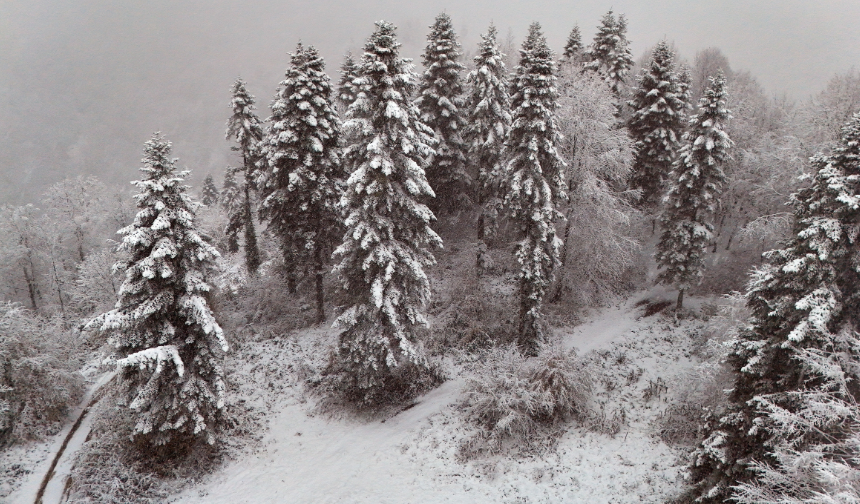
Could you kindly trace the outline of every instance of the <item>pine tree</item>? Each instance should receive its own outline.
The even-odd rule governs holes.
[[[217,204],[219,200],[219,192],[214,182],[212,175],[208,174],[204,180],[201,198],[204,205],[208,206]]]
[[[434,215],[421,200],[435,196],[423,173],[427,158],[432,155],[433,131],[419,121],[419,110],[408,100],[415,88],[415,75],[408,60],[399,58],[394,26],[381,20],[367,42],[361,64],[358,96],[347,112],[344,128],[352,131],[353,142],[344,154],[353,169],[342,200],[348,213],[344,240],[334,253],[341,261],[336,267],[347,294],[347,309],[334,324],[341,330],[336,362],[345,382],[343,386],[362,401],[371,403],[381,399],[399,371],[427,365],[416,340],[416,328],[427,324],[423,309],[430,297],[430,284],[423,269],[435,263],[432,248],[441,246],[441,238],[429,227]]]
[[[443,13],[437,17],[427,38],[427,45],[422,58],[426,69],[421,80],[416,103],[421,113],[421,121],[434,130],[438,143],[435,154],[426,171],[427,178],[436,195],[435,200],[431,200],[431,207],[437,214],[441,211],[454,212],[464,209],[471,201],[471,178],[466,169],[466,146],[462,136],[465,127],[464,106],[464,93],[460,75],[465,67],[459,61],[460,55],[458,42],[449,16]]]
[[[638,86],[628,104],[633,110],[628,129],[635,142],[635,156],[630,187],[642,190],[640,202],[645,207],[657,205],[662,195],[665,181],[672,169],[683,132],[686,106],[674,68],[674,55],[665,41],[661,41],[654,50],[649,68],[643,70]]]
[[[520,302],[519,343],[524,354],[535,355],[542,335],[540,324],[542,299],[553,278],[553,272],[559,257],[560,241],[556,236],[554,223],[559,214],[555,204],[567,198],[563,173],[564,163],[555,148],[560,139],[556,122],[557,92],[553,55],[537,23],[533,23],[520,52],[521,57],[512,86],[513,121],[506,145],[508,155],[503,186],[506,192],[505,203],[521,237],[516,253],[521,269],[519,276]]]
[[[210,288],[206,279],[218,252],[200,236],[194,225],[196,203],[192,202],[183,183],[188,171],[177,172],[174,159],[169,158],[171,145],[157,132],[145,145],[142,171],[144,178],[134,183],[141,191],[136,197],[139,212],[131,225],[118,231],[125,236],[119,248],[128,257],[116,266],[125,272],[116,308],[89,321],[85,329],[108,334],[122,358],[118,362],[120,378],[128,394],[129,407],[138,416],[133,434],[153,445],[183,444],[190,438],[201,438],[213,444],[224,402],[223,371],[218,361],[219,351],[228,351],[228,345],[208,303]]]
[[[621,85],[633,64],[632,54],[629,48],[629,42],[626,37],[627,25],[626,19],[623,14],[616,19],[611,9],[603,18],[591,46],[584,52],[587,62],[584,66],[585,69],[597,71],[602,74],[616,95],[620,95]]]
[[[314,272],[318,323],[325,322],[323,282],[325,264],[341,234],[338,204],[340,190],[339,185],[344,178],[341,167],[339,144],[339,119],[332,103],[332,85],[324,70],[324,61],[313,46],[305,47],[299,43],[277,97],[272,106],[273,120],[272,133],[266,139],[268,168],[262,188],[261,217],[268,221],[268,228],[291,248],[289,256],[284,258],[292,268],[307,267]]]
[[[340,70],[341,78],[339,83],[337,100],[341,111],[343,114],[355,100],[358,91],[354,81],[359,75],[359,68],[354,59],[350,51],[345,56],[345,58]]]
[[[856,364],[860,358],[858,288],[860,261],[857,232],[860,218],[860,116],[856,115],[844,126],[841,143],[831,155],[819,155],[811,158],[816,172],[811,186],[794,195],[795,219],[794,236],[784,249],[767,252],[767,265],[753,274],[746,298],[752,313],[750,324],[737,339],[728,360],[735,373],[735,383],[729,395],[729,407],[720,420],[709,425],[706,440],[697,448],[692,469],[695,495],[703,502],[722,502],[734,492],[729,487],[743,483],[744,488],[737,493],[749,502],[775,474],[795,472],[798,467],[822,466],[817,462],[846,463],[856,469],[856,460],[860,455],[857,381],[860,377]],[[826,502],[814,492],[828,486],[818,478],[824,474],[810,470],[801,476],[797,490],[810,498],[801,502]],[[791,482],[785,486],[764,491],[777,494],[791,488]]]
[[[567,63],[569,62],[574,63],[578,62],[582,56],[582,52],[583,48],[581,34],[578,25],[575,25],[568,37],[565,45],[562,57],[562,63]]]
[[[258,163],[261,159],[260,144],[263,137],[263,129],[259,119],[254,111],[254,97],[247,92],[245,82],[238,78],[231,90],[233,97],[231,103],[233,114],[227,123],[226,139],[234,138],[239,145],[231,149],[242,154],[242,184],[239,190],[243,196],[242,204],[233,206],[229,215],[229,223],[226,232],[231,243],[237,242],[236,235],[240,229],[244,229],[245,239],[245,262],[249,272],[256,273],[261,263],[261,259],[254,226],[251,197],[251,191],[255,189],[255,180]]]
[[[487,242],[496,232],[498,216],[502,206],[502,198],[499,185],[502,177],[502,154],[511,123],[510,99],[503,55],[496,40],[496,26],[490,25],[487,35],[482,35],[478,54],[474,59],[476,69],[469,73],[467,80],[471,90],[466,106],[468,120],[464,136],[467,142],[470,161],[477,166],[477,197],[480,210],[477,226],[478,247],[476,260],[479,277],[488,264]]]
[[[709,221],[715,209],[725,177],[722,166],[728,158],[728,150],[733,143],[724,130],[731,113],[726,108],[725,79],[721,73],[715,78],[711,78],[709,87],[699,102],[699,112],[690,121],[690,128],[683,138],[685,142],[669,178],[671,184],[666,197],[665,209],[661,218],[662,232],[656,255],[658,267],[663,268],[658,277],[658,281],[663,284],[674,285],[679,291],[677,307],[682,309],[684,292],[699,283],[703,275],[705,248],[711,239],[713,224]]]

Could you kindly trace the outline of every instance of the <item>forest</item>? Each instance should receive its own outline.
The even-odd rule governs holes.
[[[16,502],[495,502],[860,503],[860,291],[860,74],[854,68],[833,76],[821,93],[800,101],[768,94],[751,72],[734,70],[720,48],[707,48],[686,61],[670,38],[633,57],[626,15],[608,10],[591,40],[575,25],[562,48],[551,48],[537,21],[519,44],[490,24],[475,48],[463,48],[448,13],[432,20],[418,66],[401,53],[397,26],[382,20],[369,27],[362,54],[347,53],[333,70],[310,43],[297,42],[269,105],[257,101],[242,78],[224,85],[225,149],[233,164],[192,188],[169,139],[159,131],[141,141],[143,158],[129,188],[108,185],[93,176],[68,177],[27,205],[0,205],[0,498]],[[269,466],[296,479],[247,478]],[[330,469],[330,481],[315,483],[309,472]],[[376,472],[356,473],[364,459]]]

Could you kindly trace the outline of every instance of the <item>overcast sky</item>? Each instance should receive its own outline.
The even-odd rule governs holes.
[[[288,63],[288,54],[299,40],[317,47],[327,60],[329,73],[335,79],[345,50],[358,51],[379,18],[397,24],[405,56],[419,60],[430,22],[442,10],[451,15],[465,49],[472,49],[491,20],[504,36],[510,30],[519,42],[531,21],[540,21],[551,45],[559,51],[572,26],[579,24],[586,42],[591,40],[601,17],[611,7],[627,16],[634,58],[665,36],[691,61],[697,51],[712,46],[721,48],[735,70],[750,70],[769,93],[805,99],[821,90],[834,73],[847,71],[860,63],[860,0],[654,0],[572,1],[550,0],[372,1],[336,0],[300,1],[156,0],[0,0],[0,185],[0,202],[36,202],[45,185],[80,173],[95,174],[107,182],[118,183],[136,178],[143,142],[160,129],[174,142],[174,155],[193,171],[191,182],[197,184],[208,172],[220,177],[227,163],[235,162],[223,137],[232,80],[241,75],[257,97],[260,117],[268,116],[268,105]]]

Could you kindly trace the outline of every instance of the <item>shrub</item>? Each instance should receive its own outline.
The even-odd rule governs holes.
[[[12,303],[1,303],[0,308],[0,447],[20,441],[38,439],[57,432],[72,408],[83,397],[84,379],[76,370],[81,364],[76,354],[78,342],[70,332],[63,329],[62,324],[58,319],[43,319]]]
[[[538,357],[529,359],[521,355],[514,344],[486,351],[473,365],[472,374],[467,380],[465,399],[462,405],[467,419],[481,428],[481,433],[461,445],[461,456],[469,458],[485,452],[498,453],[508,441],[520,445],[531,446],[552,433],[550,428],[568,420],[586,417],[591,388],[591,382],[582,362],[572,353],[566,353],[556,348],[544,348]]]

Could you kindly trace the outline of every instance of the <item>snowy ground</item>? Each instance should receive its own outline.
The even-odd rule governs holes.
[[[464,381],[450,380],[420,399],[417,405],[381,421],[337,418],[316,411],[313,398],[306,396],[298,382],[332,341],[333,333],[320,329],[300,332],[287,341],[273,340],[243,347],[247,364],[238,392],[245,402],[267,410],[268,430],[248,452],[170,500],[175,503],[228,504],[271,502],[335,503],[540,503],[575,502],[618,503],[661,502],[678,491],[683,467],[680,450],[667,446],[657,435],[661,416],[697,361],[691,357],[691,335],[701,321],[676,321],[661,315],[642,318],[643,308],[634,306],[640,299],[662,297],[662,292],[643,293],[618,306],[595,312],[587,323],[556,333],[562,344],[589,358],[598,372],[594,407],[608,416],[624,418],[620,433],[613,436],[594,432],[573,424],[554,448],[539,454],[489,457],[462,463],[456,456],[459,443],[475,430],[463,420],[458,408]]]
[[[253,433],[222,469],[191,484],[168,501],[173,503],[228,504],[271,502],[331,503],[555,503],[559,502],[630,503],[663,502],[682,488],[683,450],[666,445],[658,435],[665,409],[685,388],[699,361],[692,353],[693,335],[701,330],[701,320],[677,321],[666,315],[643,317],[644,307],[635,305],[643,299],[674,301],[672,294],[656,287],[614,307],[594,311],[582,325],[556,330],[557,343],[590,360],[596,385],[592,408],[607,418],[620,418],[621,429],[615,436],[589,430],[586,426],[571,424],[555,446],[543,451],[489,456],[465,462],[456,456],[461,443],[477,431],[465,421],[459,405],[465,380],[453,378],[418,400],[415,406],[373,421],[319,411],[315,398],[307,393],[302,382],[322,366],[336,334],[328,329],[302,330],[282,339],[259,335],[234,345],[232,403],[242,408]],[[0,453],[0,502],[31,503],[54,454],[68,429],[47,441],[13,448]],[[45,502],[59,502],[69,458],[77,441],[73,440],[59,467],[60,474]],[[450,376],[463,376],[456,364],[446,362]],[[702,299],[688,299],[687,305],[697,309]]]

